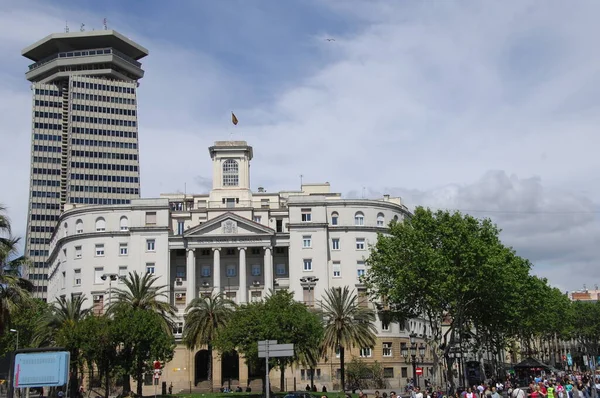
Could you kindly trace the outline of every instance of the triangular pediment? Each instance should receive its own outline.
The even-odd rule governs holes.
[[[275,235],[275,230],[240,216],[233,213],[226,213],[224,214],[204,223],[190,229],[184,232],[183,236],[186,237],[227,236],[242,235]]]

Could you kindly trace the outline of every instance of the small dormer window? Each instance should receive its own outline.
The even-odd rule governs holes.
[[[223,164],[222,170],[223,186],[239,186],[239,170],[238,163],[232,159],[227,159]]]

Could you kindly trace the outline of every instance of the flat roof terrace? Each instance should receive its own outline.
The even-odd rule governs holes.
[[[138,60],[148,55],[148,50],[142,46],[113,30],[100,30],[94,31],[59,33],[51,34],[22,50],[22,55],[27,58],[35,62],[45,59],[57,53],[80,50],[111,47],[132,58]]]

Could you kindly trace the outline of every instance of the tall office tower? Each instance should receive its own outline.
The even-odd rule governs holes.
[[[44,298],[47,289],[48,269],[47,259],[50,240],[58,219],[66,204],[126,204],[140,195],[140,183],[136,94],[139,80],[145,74],[138,60],[148,55],[148,50],[113,30],[52,34],[23,50],[22,55],[35,62],[29,66],[26,77],[32,83],[33,107],[29,208],[25,252],[33,262],[28,270],[29,278],[36,286],[35,297]],[[67,230],[69,234],[81,233],[72,224]]]

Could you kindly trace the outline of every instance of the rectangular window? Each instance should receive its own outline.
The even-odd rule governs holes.
[[[311,213],[311,209],[301,209],[301,221],[304,222],[311,222],[312,220]]]
[[[332,241],[332,250],[340,250],[340,239],[338,238],[333,238]]]
[[[104,271],[102,267],[98,267],[94,269],[94,284],[101,284],[103,283],[102,276],[104,273]]]
[[[385,368],[384,369],[384,378],[389,379],[394,378],[394,368],[392,367],[387,367]]]
[[[365,250],[365,239],[363,238],[356,238],[356,250]]]
[[[304,259],[303,261],[304,271],[312,271],[312,259]]]
[[[382,331],[390,331],[390,327],[389,323],[385,322],[382,322],[381,325]]]
[[[183,235],[184,231],[184,221],[178,221],[177,230],[177,234],[179,235]]]
[[[175,305],[178,306],[184,306],[186,303],[186,293],[182,292],[180,293],[175,293]]]
[[[146,263],[146,273],[150,274],[154,274],[155,272],[155,263]]]
[[[261,300],[262,296],[262,292],[260,291],[252,291],[251,294],[251,302],[258,302]]]
[[[276,232],[280,233],[283,232],[283,220],[281,219],[276,219]]]
[[[254,216],[254,222],[259,223],[261,223],[261,218],[262,220],[261,216]]]
[[[372,349],[370,348],[361,348],[360,351],[360,357],[367,358],[372,357]]]
[[[311,248],[312,244],[312,240],[310,235],[305,235],[307,236],[303,236],[303,248]]]
[[[261,274],[261,266],[258,264],[254,264],[256,265],[252,265],[252,272],[251,270],[252,276],[260,276]]]
[[[127,276],[127,266],[119,266],[119,270],[118,275],[119,273],[119,279],[118,283],[123,283],[123,281]]]
[[[236,198],[228,198],[224,199],[227,208],[235,208],[236,200]]]
[[[357,275],[359,278],[365,275],[365,270],[363,269],[358,269],[357,271]]]
[[[333,261],[333,276],[334,278],[338,278],[341,277],[341,266],[340,261]]]
[[[402,367],[401,370],[401,377],[403,378],[407,378],[408,376],[408,368],[406,367]]]
[[[177,266],[176,269],[176,278],[180,278],[185,279],[186,277],[186,267],[184,266]]]
[[[146,250],[149,252],[154,252],[155,250],[155,239],[147,239],[146,242]]]
[[[236,266],[234,265],[228,265],[226,269],[226,273],[227,277],[235,277],[236,275]]]
[[[338,225],[338,215],[336,214],[334,215],[332,215],[331,220],[331,224],[335,226],[336,225]]]
[[[173,335],[177,337],[179,337],[182,335],[183,331],[183,322],[177,322],[175,323],[174,324],[173,331]]]
[[[145,224],[148,225],[156,225],[157,221],[157,216],[156,212],[146,212],[145,215]]]
[[[77,286],[81,285],[81,269],[75,269],[74,272],[74,285]]]
[[[95,256],[104,256],[104,244],[96,244],[95,247]]]
[[[228,291],[230,292],[226,292],[226,298],[234,302],[235,304],[236,300],[236,292]]]
[[[384,342],[383,345],[382,349],[382,353],[383,357],[392,357],[392,343],[390,342]]]
[[[284,264],[277,264],[276,267],[276,275],[277,275],[281,276],[286,275],[286,265]]]
[[[82,246],[76,246],[75,249],[75,259],[81,259],[82,257]]]
[[[119,246],[119,255],[124,256],[128,255],[128,247],[127,243],[120,243]]]
[[[211,275],[211,267],[207,265],[203,265],[201,269],[201,276],[204,277],[210,277]]]

